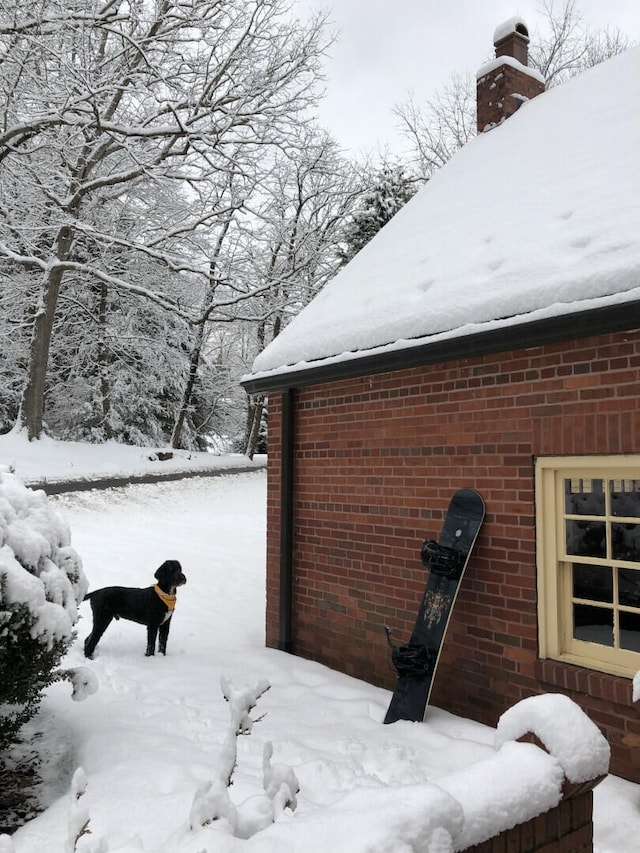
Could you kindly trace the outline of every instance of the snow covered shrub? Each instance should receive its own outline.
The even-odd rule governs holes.
[[[95,688],[85,677],[71,671],[62,671],[56,668],[74,638],[74,626],[78,617],[78,607],[88,587],[79,556],[70,545],[70,533],[66,522],[49,504],[44,492],[30,490],[14,475],[0,466],[0,750],[12,742],[21,726],[36,713],[43,688],[62,678],[71,678],[80,699]]]
[[[71,786],[72,801],[69,813],[68,823],[69,831],[65,846],[65,853],[75,853],[78,842],[82,837],[91,833],[89,828],[90,818],[88,810],[81,801],[87,789],[87,779],[83,768],[79,767],[75,772],[72,779]]]
[[[229,794],[237,761],[237,737],[251,734],[253,724],[263,718],[252,719],[251,713],[258,700],[270,687],[269,681],[264,680],[249,688],[235,689],[228,678],[224,677],[220,681],[223,695],[230,707],[230,722],[221,750],[215,778],[201,785],[194,796],[189,819],[190,829],[195,833],[218,822],[220,830],[238,838],[248,839],[273,823],[284,809],[296,810],[299,785],[296,775],[288,765],[272,763],[273,748],[270,741],[265,744],[263,752],[263,792],[253,795],[237,806],[232,801]]]

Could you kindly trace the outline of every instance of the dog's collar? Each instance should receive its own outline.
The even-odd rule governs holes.
[[[156,584],[154,586],[154,590],[170,611],[174,610],[176,605],[177,597],[175,594],[166,593]]]

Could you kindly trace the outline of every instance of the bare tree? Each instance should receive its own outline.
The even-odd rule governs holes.
[[[28,374],[21,401],[19,421],[33,439],[42,432],[45,387],[52,333],[62,287],[70,275],[141,296],[192,320],[191,310],[135,272],[135,264],[129,264],[129,275],[117,275],[103,262],[107,249],[118,245],[142,260],[151,259],[173,275],[178,289],[184,276],[208,277],[205,230],[229,214],[211,202],[220,178],[238,149],[258,155],[270,146],[286,146],[314,98],[319,56],[323,49],[323,19],[320,15],[304,27],[289,18],[286,0],[157,0],[139,5],[115,0],[7,0],[0,11],[0,258],[39,278],[28,360]],[[139,224],[135,240],[118,228],[119,217],[104,219],[96,214],[106,199],[129,210]],[[78,256],[79,240],[92,248]]]
[[[560,7],[552,0],[544,0],[542,10],[545,27],[531,43],[529,54],[530,65],[541,73],[545,79],[548,88],[561,84],[572,77],[616,54],[628,49],[630,40],[618,29],[594,29],[586,21],[584,16],[579,10],[577,0],[565,0]]]
[[[414,158],[424,179],[428,179],[434,172],[448,161],[455,152],[469,141],[475,134],[475,82],[471,75],[455,74],[448,83],[423,106],[419,104],[412,98],[404,104],[397,107],[395,111],[400,120],[404,135],[409,140]]]
[[[454,75],[445,86],[422,106],[411,99],[395,108],[402,130],[409,144],[416,167],[426,180],[458,150],[476,134],[476,97],[474,77],[468,73]],[[552,0],[544,0],[541,7],[541,24],[539,32],[533,34],[529,50],[529,65],[544,76],[548,88],[558,85],[598,63],[629,48],[629,39],[618,30],[597,30],[588,25],[578,7],[577,0],[563,0],[561,6]]]
[[[197,325],[194,339],[189,356],[189,368],[187,380],[173,428],[171,442],[172,448],[180,448],[185,423],[192,405],[201,362],[207,341],[210,317],[216,307],[216,297],[221,284],[222,268],[227,239],[232,225],[242,205],[242,200],[238,200],[237,206],[231,205],[228,209],[227,213],[217,229],[217,235],[209,261],[208,278],[204,288],[202,300],[200,321]],[[233,180],[233,172],[228,180],[231,188]]]
[[[301,147],[304,154],[292,158],[285,155],[278,157],[258,213],[262,226],[253,233],[251,266],[255,280],[261,282],[262,297],[252,302],[253,317],[256,327],[254,356],[279,334],[288,321],[306,305],[339,270],[349,216],[362,191],[357,179],[354,165],[341,156],[334,140],[325,132],[315,129],[305,131]],[[254,453],[265,406],[264,396],[249,398],[244,450],[250,458]]]
[[[236,382],[248,368],[251,359],[322,286],[337,271],[340,245],[350,208],[357,195],[354,167],[338,151],[336,144],[324,130],[312,124],[302,126],[288,148],[227,173],[220,191],[226,200],[223,206],[228,212],[212,234],[208,281],[203,289],[199,321],[190,355],[189,376],[172,435],[172,446],[179,448],[186,416],[195,411],[194,390],[208,378],[203,370],[219,367],[220,379],[235,377]],[[244,450],[250,457],[254,453],[264,410],[264,398],[249,398]],[[220,334],[220,324],[229,325],[230,320],[237,326],[236,347],[228,350],[233,334]],[[206,358],[214,346],[218,355],[225,348],[225,364]],[[254,328],[254,346],[246,347],[247,328]],[[233,160],[240,162],[241,151]]]

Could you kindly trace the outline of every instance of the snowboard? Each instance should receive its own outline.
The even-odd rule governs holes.
[[[392,662],[399,677],[384,721],[385,725],[399,720],[420,721],[424,719],[444,639],[459,587],[470,555],[484,518],[485,509],[482,497],[473,489],[465,488],[454,493],[448,508],[439,540],[426,540],[421,547],[421,561],[429,570],[426,588],[409,643],[404,646],[397,646],[392,643],[390,628],[386,629],[388,642],[392,649]]]

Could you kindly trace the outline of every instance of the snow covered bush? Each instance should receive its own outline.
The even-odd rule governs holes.
[[[235,689],[228,678],[224,677],[220,681],[223,695],[230,707],[230,722],[221,750],[215,778],[201,785],[194,796],[189,819],[191,832],[196,832],[217,822],[222,832],[244,839],[248,839],[275,822],[279,813],[286,809],[295,810],[299,785],[296,775],[288,765],[272,763],[273,749],[271,742],[266,742],[263,753],[263,792],[253,795],[237,806],[232,802],[228,790],[232,784],[237,761],[237,736],[250,734],[254,723],[262,718],[254,720],[250,714],[259,699],[270,687],[269,681],[264,680],[249,688]]]
[[[20,728],[36,712],[43,688],[64,677],[74,682],[75,698],[82,698],[95,689],[89,673],[56,669],[74,638],[74,626],[78,617],[78,604],[82,601],[88,586],[79,557],[70,544],[70,533],[66,521],[50,506],[44,491],[32,491],[4,467],[0,467],[0,749],[12,742]]]
[[[68,823],[69,827],[69,834],[65,846],[65,853],[75,853],[78,842],[82,837],[90,833],[89,827],[90,817],[87,808],[80,802],[87,789],[87,779],[83,768],[79,767],[74,773],[71,784],[72,801],[70,806]]]

